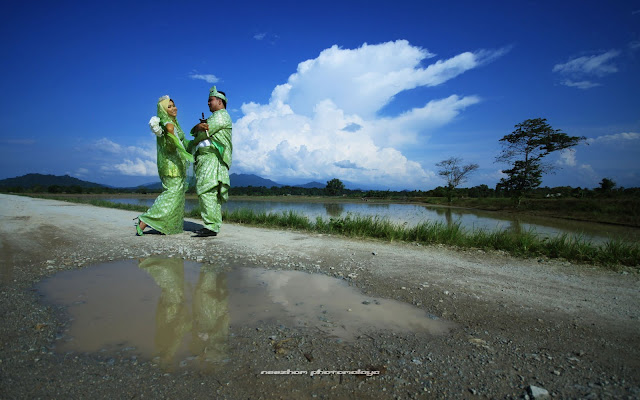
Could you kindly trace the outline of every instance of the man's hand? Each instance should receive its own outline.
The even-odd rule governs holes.
[[[195,131],[200,132],[207,131],[208,129],[208,124],[206,123],[198,123],[194,128]]]

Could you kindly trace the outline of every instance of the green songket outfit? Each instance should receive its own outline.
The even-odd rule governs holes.
[[[158,105],[158,116],[162,130],[161,135],[157,137],[157,163],[158,173],[164,190],[157,198],[151,208],[138,218],[154,229],[166,235],[183,233],[184,206],[185,202],[185,193],[187,189],[187,170],[189,163],[194,161],[191,155],[185,151],[185,135],[176,118],[169,116],[160,101]],[[174,124],[174,135],[170,134],[166,129],[167,124]]]
[[[221,206],[228,200],[228,193],[230,186],[229,170],[232,160],[232,121],[225,108],[214,112],[207,120],[209,131],[197,133],[192,130],[192,135],[196,138],[189,144],[189,150],[195,154],[196,191],[199,198],[199,204],[204,227],[212,232],[219,232],[222,222]]]

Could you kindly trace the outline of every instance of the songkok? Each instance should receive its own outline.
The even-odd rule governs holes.
[[[227,98],[221,93],[217,91],[216,86],[212,86],[214,87],[211,87],[209,97],[217,97],[225,101],[225,103],[227,102]]]

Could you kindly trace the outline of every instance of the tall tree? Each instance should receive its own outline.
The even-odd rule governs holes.
[[[343,183],[339,180],[339,179],[335,178],[329,181],[328,181],[326,186],[325,189],[326,194],[331,196],[336,195],[340,195],[343,191],[345,187]]]
[[[511,164],[511,168],[502,170],[508,177],[501,179],[497,186],[507,191],[519,204],[522,197],[528,192],[541,184],[543,173],[551,172],[555,168],[552,164],[543,162],[543,158],[553,152],[570,148],[580,143],[586,137],[570,136],[559,129],[553,129],[543,117],[534,119],[528,119],[521,123],[515,125],[515,130],[510,134],[504,136],[500,141],[503,147],[502,152],[495,160],[499,162]]]
[[[607,178],[603,178],[599,184],[601,186],[598,188],[600,192],[606,194],[611,193],[612,189],[617,185],[616,182],[611,179]]]
[[[449,203],[451,203],[453,195],[454,189],[462,183],[465,182],[469,174],[479,168],[479,164],[469,164],[462,167],[462,158],[452,157],[435,164],[439,167],[438,174],[443,177],[447,182],[446,194]]]

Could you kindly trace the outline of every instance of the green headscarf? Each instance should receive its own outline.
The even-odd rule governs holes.
[[[167,134],[166,137],[171,140],[178,150],[178,154],[184,159],[190,163],[194,162],[193,156],[191,154],[187,153],[182,142],[184,138],[184,134],[177,120],[177,118],[169,115],[167,110],[169,105],[172,101],[167,94],[159,99],[157,106],[157,115],[161,122],[163,129],[168,122],[174,125],[174,135]]]

